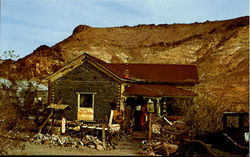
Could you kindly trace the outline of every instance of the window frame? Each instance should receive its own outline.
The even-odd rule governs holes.
[[[95,92],[76,92],[77,96],[77,107],[80,108],[90,108],[94,109],[94,105],[95,103],[94,99],[96,94]],[[92,107],[80,107],[80,97],[82,93],[83,95],[86,94],[92,95]]]

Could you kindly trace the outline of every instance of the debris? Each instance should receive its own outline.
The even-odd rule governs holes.
[[[165,154],[164,155],[168,156],[173,153],[176,152],[177,148],[178,150],[178,146],[173,144],[171,144],[164,142],[163,145],[164,151],[165,149]]]
[[[52,133],[56,135],[60,135],[61,133],[61,128],[59,127],[54,127],[54,125],[51,129]]]
[[[111,133],[118,132],[119,132],[120,128],[120,124],[111,124],[110,127],[110,131]]]
[[[100,150],[100,151],[108,149],[107,150],[115,149],[108,143],[106,143],[105,147],[102,142],[102,141],[99,140],[97,136],[90,135],[86,135],[82,138],[69,136],[65,136],[52,134],[51,135],[47,133],[48,134],[41,134],[41,133],[33,136],[33,138],[31,141],[41,144],[52,145],[57,145],[67,147],[79,148],[81,146],[86,146],[90,148]]]
[[[155,134],[161,134],[160,129],[161,131],[161,124],[152,124],[152,133]]]
[[[103,146],[98,144],[97,146],[96,144],[96,149],[99,150],[104,150],[104,147]]]
[[[174,116],[170,117],[176,121],[171,121],[170,118],[168,119],[165,117],[153,117],[152,122],[152,137],[153,137],[151,141],[143,140],[142,143],[142,149],[139,150],[138,153],[144,156],[170,156],[174,154],[177,150],[181,140],[184,138],[189,138],[189,132],[187,127],[185,123],[181,119],[181,117],[175,117]]]
[[[163,117],[164,120],[172,126],[173,124],[165,117]]]
[[[180,144],[180,140],[185,139],[189,139],[189,134],[190,134],[187,126],[185,122],[178,120],[173,122],[172,121],[172,126],[167,124],[162,126],[161,129],[161,136],[165,138],[166,138],[167,141],[172,144],[178,144],[176,145]]]
[[[143,140],[142,143],[142,144],[146,144],[147,142],[147,140]]]
[[[176,151],[178,147],[178,146],[174,144],[170,144],[166,142],[162,142],[154,141],[151,140],[151,142],[145,143],[144,143],[145,141],[143,143],[143,148],[138,151],[138,153],[144,156],[168,156],[176,152]]]
[[[50,141],[48,140],[44,140],[43,143],[44,144],[48,145],[49,143],[50,145]]]

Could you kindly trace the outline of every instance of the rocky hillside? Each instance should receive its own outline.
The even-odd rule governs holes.
[[[204,94],[212,99],[220,100],[224,102],[243,105],[248,107],[249,100],[248,96],[249,70],[249,16],[235,19],[220,21],[207,21],[203,23],[179,24],[144,25],[102,28],[95,28],[84,25],[80,25],[74,29],[71,36],[51,47],[43,45],[36,49],[29,55],[15,62],[8,60],[0,64],[0,73],[2,77],[11,77],[17,79],[41,79],[55,71],[71,60],[85,52],[104,60],[107,62],[152,63],[183,64],[197,64],[200,77],[200,84],[196,86],[194,90],[198,93]]]

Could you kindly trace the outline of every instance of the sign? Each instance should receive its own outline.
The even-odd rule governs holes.
[[[66,118],[64,116],[62,119],[62,124],[61,128],[62,130],[62,134],[66,133],[65,132],[66,120]]]
[[[77,120],[92,121],[94,120],[94,112],[93,108],[84,108],[80,107],[82,108],[78,108]]]

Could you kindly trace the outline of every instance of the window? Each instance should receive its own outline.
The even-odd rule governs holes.
[[[92,99],[93,101],[92,96],[93,98],[92,94],[80,94],[80,107],[92,107]]]
[[[96,93],[80,92],[75,93],[78,95],[78,107],[81,108],[93,108],[94,106],[94,96]]]

